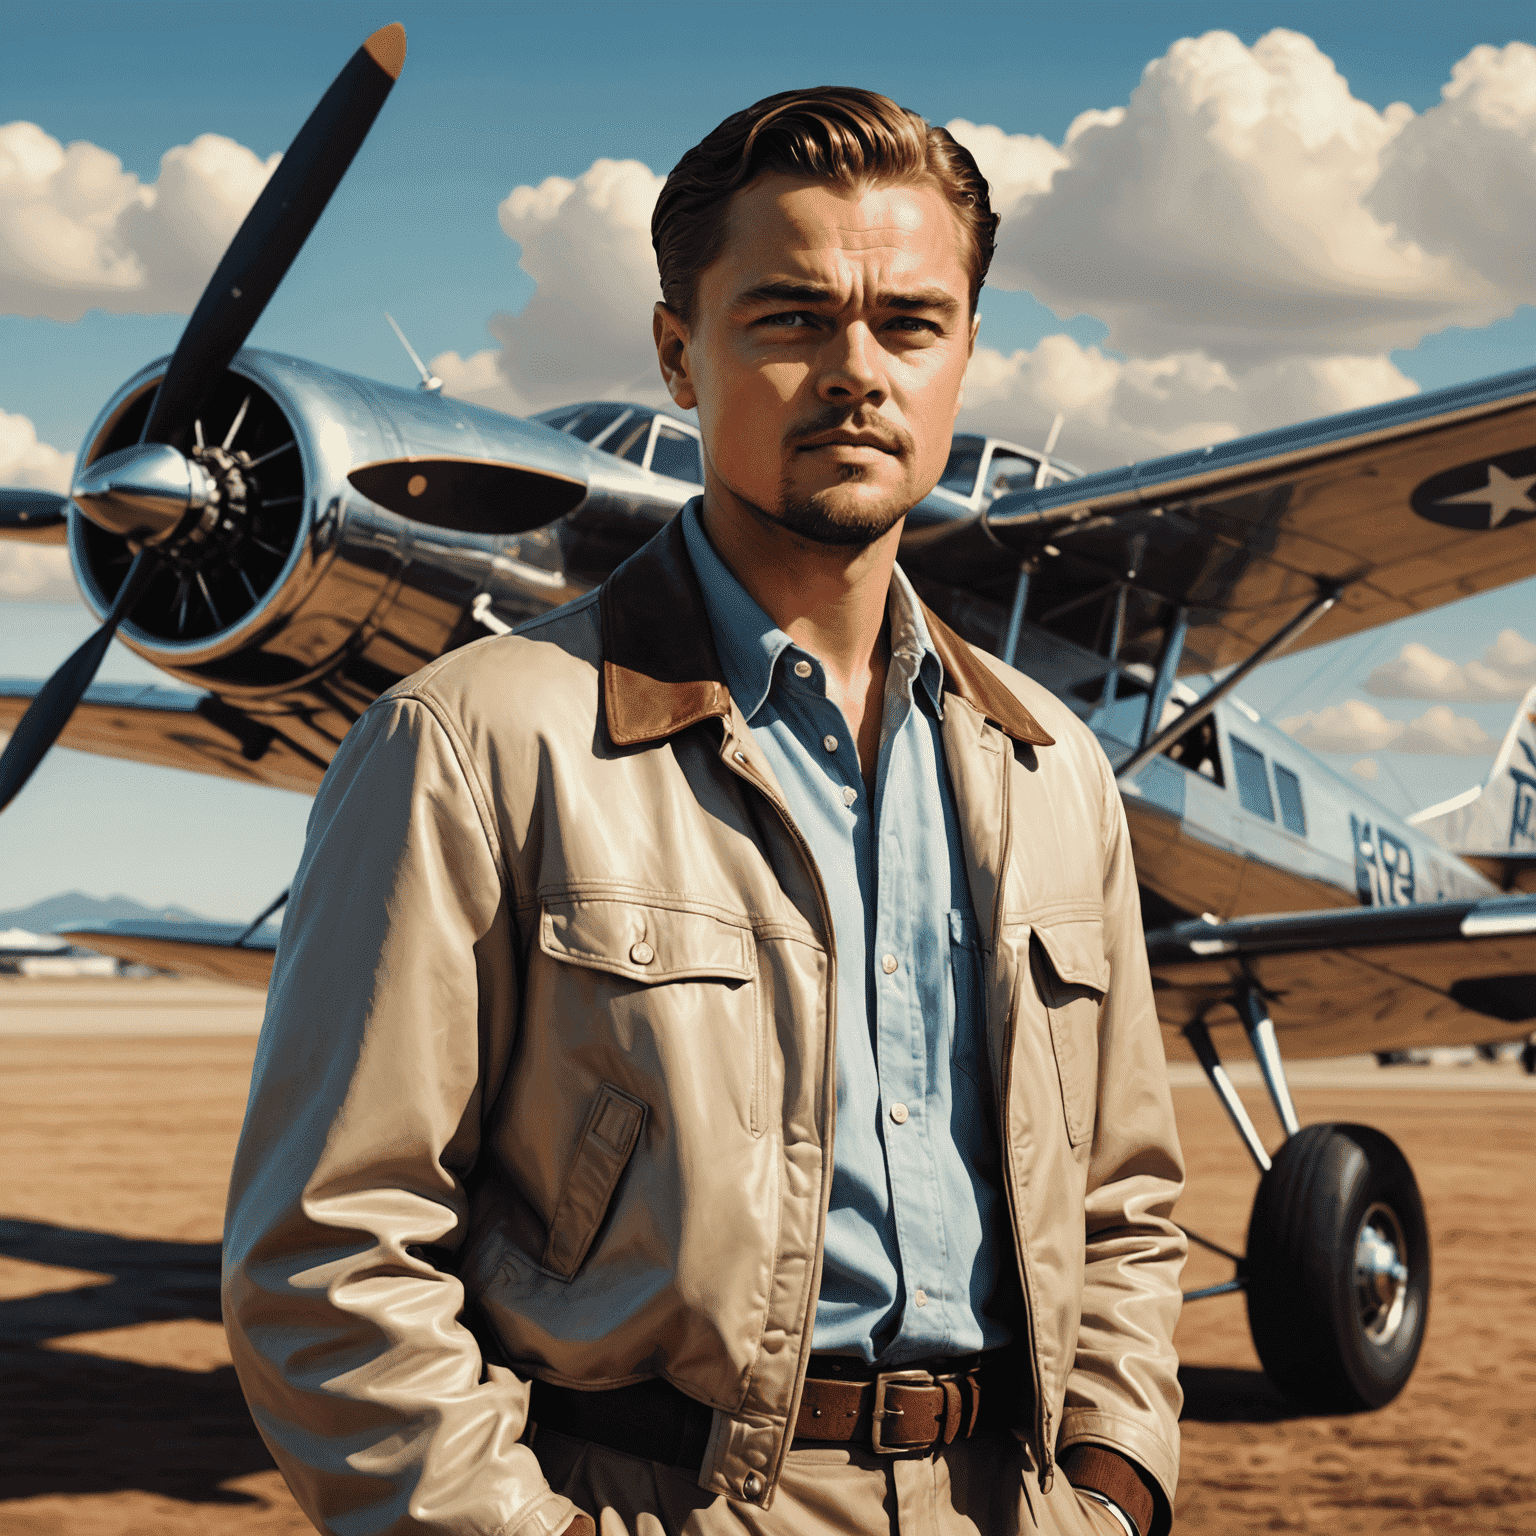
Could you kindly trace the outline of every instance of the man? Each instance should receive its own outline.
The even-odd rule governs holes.
[[[922,606],[894,562],[905,513],[936,484],[948,451],[995,225],[975,163],[947,134],[871,92],[832,88],[776,96],[728,120],[677,166],[656,208],[658,362],[674,401],[700,415],[706,491],[588,599],[442,659],[380,698],[349,734],[319,793],[280,948],[231,1195],[224,1307],[253,1415],[307,1514],[328,1532],[536,1533],[1165,1532],[1171,1523],[1180,1399],[1171,1344],[1184,1242],[1169,1215],[1182,1178],[1120,799],[1094,738],[1046,690],[966,646]]]

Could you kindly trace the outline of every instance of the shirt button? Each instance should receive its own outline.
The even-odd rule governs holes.
[[[743,1480],[742,1487],[743,1494],[748,1498],[757,1498],[762,1491],[763,1483],[757,1472],[747,1473]]]
[[[805,660],[802,660],[795,663],[793,669],[796,676],[802,679],[806,679],[811,677],[813,669],[811,663]]]
[[[928,1297],[923,1289],[920,1288],[915,1291],[913,1299],[916,1306],[920,1308],[925,1307],[928,1301]]]
[[[891,1106],[890,1115],[893,1122],[899,1125],[903,1124],[909,1119],[909,1109],[904,1103],[899,1102]]]
[[[880,963],[883,972],[888,975],[893,974],[898,968],[899,963],[894,955],[890,954],[885,954],[882,958]]]
[[[855,803],[858,797],[857,791],[851,787],[845,787],[842,793],[843,799],[845,806],[850,807]]]
[[[632,961],[638,965],[648,965],[656,957],[653,949],[647,942],[639,941],[632,945],[629,953]]]
[[[838,741],[835,736],[828,734],[823,739],[823,745],[826,751],[830,753],[835,752],[838,747]]]

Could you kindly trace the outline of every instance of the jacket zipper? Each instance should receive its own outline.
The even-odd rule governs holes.
[[[815,889],[826,942],[828,961],[827,992],[828,1041],[827,1058],[832,1063],[832,1082],[827,1085],[827,1127],[823,1155],[823,1174],[819,1216],[822,1240],[817,1249],[823,1248],[832,1180],[836,1109],[836,954],[835,931],[824,885],[812,851],[787,810],[749,768],[746,753],[733,746],[738,739],[728,722],[721,751],[731,772],[755,789],[774,810],[795,844]],[[777,1486],[793,1436],[791,1431],[799,1411],[814,1331],[819,1285],[813,1289],[803,1331],[804,1344],[801,1349],[785,1433],[771,1486]]]
[[[1010,1150],[1009,1113],[1018,1009],[1010,999],[1005,1033],[1002,1080],[999,1101],[1000,1158],[1008,1197],[1010,1227],[1013,1235],[1036,1394],[1035,1426],[1039,1456],[1039,1484],[1043,1493],[1049,1494],[1054,1483],[1054,1455],[1050,1433],[1051,1415],[1045,1399],[1044,1377],[1039,1354],[1036,1322],[1031,1300],[1028,1257],[1019,1216],[1020,1206]],[[999,955],[1007,873],[1012,855],[1011,782],[1005,753],[1003,776],[1003,802],[1001,814],[1004,842],[1000,858],[993,917],[992,949],[994,966]]]

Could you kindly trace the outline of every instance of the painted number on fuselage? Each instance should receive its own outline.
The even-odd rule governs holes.
[[[1509,771],[1515,783],[1508,847],[1515,849],[1528,845],[1536,846],[1536,755],[1525,741],[1521,740],[1517,743],[1528,762],[1529,772],[1512,762]]]
[[[1351,815],[1357,893],[1362,904],[1374,906],[1414,904],[1415,896],[1415,872],[1411,848],[1383,829],[1373,829],[1370,823]]]

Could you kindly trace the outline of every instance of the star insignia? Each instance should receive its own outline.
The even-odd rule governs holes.
[[[1513,512],[1536,513],[1536,503],[1532,502],[1531,489],[1536,483],[1536,474],[1521,478],[1508,476],[1494,464],[1490,463],[1486,466],[1487,479],[1484,488],[1467,491],[1453,496],[1439,498],[1437,505],[1464,504],[1483,504],[1489,508],[1489,528],[1497,527]]]

